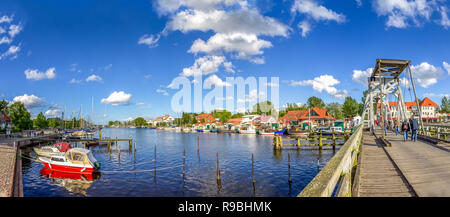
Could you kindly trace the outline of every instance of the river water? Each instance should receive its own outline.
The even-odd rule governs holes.
[[[307,150],[303,149],[299,151],[295,149],[273,150],[272,142],[273,138],[269,136],[230,134],[184,133],[144,129],[103,128],[102,137],[121,138],[132,137],[137,144],[136,153],[129,149],[129,142],[119,142],[120,150],[120,163],[118,154],[117,145],[112,145],[112,152],[110,156],[106,146],[91,147],[94,156],[101,164],[101,172],[92,177],[69,174],[50,173],[44,169],[42,163],[23,158],[23,183],[24,197],[61,197],[84,196],[111,197],[162,196],[209,196],[230,196],[259,197],[263,196],[286,197],[296,196],[315,176],[335,153],[332,149],[316,150],[318,149]],[[216,164],[216,153],[218,153],[221,178],[220,188],[217,182]],[[292,183],[288,183],[288,152],[291,157],[291,175]],[[32,149],[28,148],[22,151],[25,156],[35,156]],[[252,184],[252,152],[254,156],[254,176],[256,183]],[[186,154],[185,165],[185,175],[183,181],[183,153],[184,149]],[[197,151],[197,138],[199,134],[199,151]],[[155,168],[155,145],[156,147],[156,173]]]

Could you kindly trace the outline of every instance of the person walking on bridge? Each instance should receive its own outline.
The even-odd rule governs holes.
[[[408,132],[410,128],[409,125],[408,121],[404,120],[401,127],[403,133],[404,139],[405,143],[406,142],[408,138]]]
[[[410,120],[411,132],[411,141],[414,141],[414,143],[417,139],[417,131],[419,127],[418,122],[415,118],[411,118]]]

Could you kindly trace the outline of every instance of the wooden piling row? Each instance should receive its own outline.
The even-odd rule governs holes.
[[[256,181],[254,177],[254,155],[252,152],[252,183],[256,183]]]

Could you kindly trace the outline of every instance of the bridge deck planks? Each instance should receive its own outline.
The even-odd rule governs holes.
[[[359,180],[360,184],[358,194],[361,197],[410,197],[414,195],[409,188],[407,183],[402,179],[400,174],[381,146],[376,143],[374,136],[367,132],[364,132],[362,149],[361,153],[360,174]]]
[[[419,140],[415,142],[409,141],[404,142],[401,134],[397,136],[390,131],[385,138],[391,142],[392,146],[386,149],[414,190],[418,196],[450,196],[450,149],[448,149],[448,144],[440,145],[434,145],[423,142]]]

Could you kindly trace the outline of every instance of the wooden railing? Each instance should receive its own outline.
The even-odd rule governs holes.
[[[316,176],[302,191],[297,197],[331,197],[336,190],[335,196],[342,197],[350,197],[352,188],[351,182],[352,178],[352,170],[357,164],[357,157],[359,152],[362,139],[362,133],[363,127],[361,124],[350,138],[346,142],[336,154],[322,169]]]

